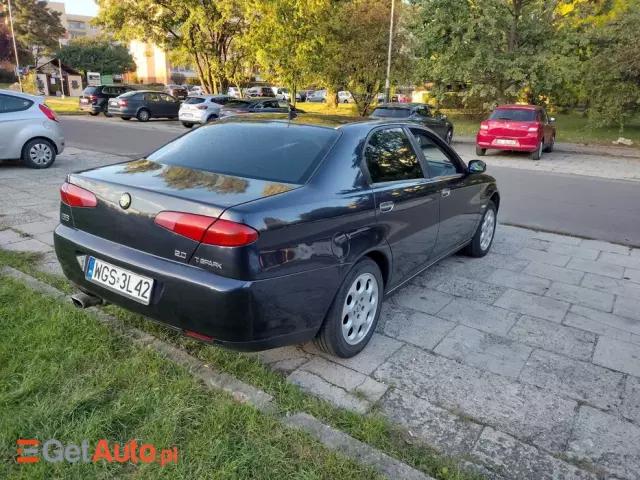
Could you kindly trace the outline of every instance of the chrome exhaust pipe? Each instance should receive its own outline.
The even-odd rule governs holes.
[[[99,297],[83,293],[79,293],[71,296],[72,301],[74,306],[80,309],[83,309],[102,304],[103,300]]]

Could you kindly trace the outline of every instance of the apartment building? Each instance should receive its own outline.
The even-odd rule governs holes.
[[[132,41],[129,45],[129,49],[136,63],[137,67],[136,75],[141,83],[158,83],[169,84],[174,82],[170,79],[174,73],[178,73],[182,75],[186,78],[192,78],[197,76],[196,72],[190,67],[184,67],[172,65],[168,57],[168,53],[164,50],[156,45],[150,43],[138,41]],[[126,81],[131,81],[128,75]]]
[[[62,25],[66,28],[66,37],[60,40],[64,44],[69,40],[77,38],[95,36],[101,33],[100,29],[89,24],[89,22],[95,17],[66,13],[65,4],[61,2],[48,2],[48,8],[53,11],[59,12]]]

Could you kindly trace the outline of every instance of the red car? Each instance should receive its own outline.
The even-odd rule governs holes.
[[[546,112],[542,107],[533,105],[505,105],[495,107],[488,120],[483,121],[477,134],[476,143],[476,155],[483,156],[487,149],[493,149],[531,152],[531,159],[536,160],[540,159],[543,151],[552,152],[555,142],[556,129],[552,122],[556,121],[553,117],[549,118]]]

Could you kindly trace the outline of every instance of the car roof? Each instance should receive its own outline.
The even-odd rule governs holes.
[[[4,95],[4,94],[14,96],[32,101],[39,104],[44,104],[44,98],[40,96],[19,92],[14,91],[10,90],[0,89],[0,93]]]
[[[376,108],[384,108],[405,109],[409,109],[413,108],[417,106],[425,106],[429,107],[429,105],[423,103],[411,102],[390,102],[386,103],[377,104]]]
[[[494,110],[500,110],[498,109],[509,110],[537,110],[541,108],[541,107],[536,105],[522,104],[508,104],[504,105],[500,105],[494,108]]]
[[[227,95],[223,94],[214,94],[198,95],[192,94],[194,95],[189,95],[188,98],[232,98]]]

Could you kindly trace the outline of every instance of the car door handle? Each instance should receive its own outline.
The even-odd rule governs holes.
[[[444,197],[448,197],[450,195],[451,191],[450,189],[443,189],[442,191],[442,195],[443,199]]]
[[[389,202],[382,202],[379,207],[381,213],[386,213],[392,211],[394,207],[394,203],[391,201],[387,201]]]

